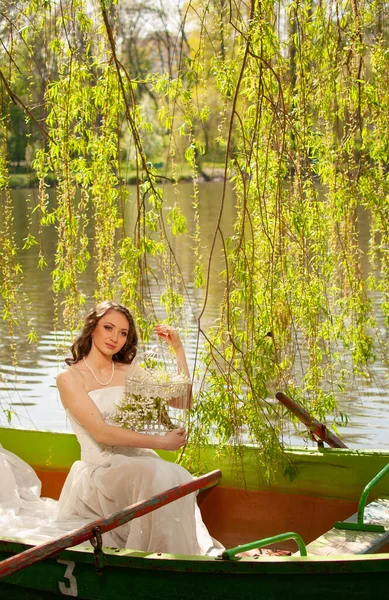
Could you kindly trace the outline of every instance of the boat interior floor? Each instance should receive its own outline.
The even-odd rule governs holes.
[[[279,549],[261,548],[256,549],[243,552],[239,555],[242,556],[256,558],[262,556],[291,556],[292,552],[288,550]]]
[[[326,556],[344,554],[366,554],[375,553],[383,548],[389,541],[389,499],[385,498],[381,498],[372,502],[365,507],[364,516],[364,523],[383,526],[384,530],[380,532],[374,531],[367,531],[362,529],[339,529],[334,527],[307,545],[307,551],[308,555]],[[358,512],[345,520],[345,523],[358,523]]]

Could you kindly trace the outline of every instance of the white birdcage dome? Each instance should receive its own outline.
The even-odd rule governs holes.
[[[131,373],[127,378],[126,387],[131,388],[132,393],[140,394],[147,397],[153,397],[157,396],[165,400],[185,395],[188,389],[189,379],[185,374],[177,372],[177,365],[174,351],[168,347],[157,344],[150,349],[137,355],[134,361],[134,368]]]
[[[126,379],[125,391],[123,399],[119,405],[115,419],[121,426],[148,433],[158,433],[183,426],[182,417],[172,414],[168,404],[170,400],[183,398],[183,408],[185,408],[190,382],[189,378],[183,373],[178,373],[175,353],[168,347],[159,344],[145,352],[139,353],[133,363],[133,367]]]

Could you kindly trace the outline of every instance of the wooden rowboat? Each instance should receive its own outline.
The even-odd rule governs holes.
[[[201,458],[204,471],[220,468],[224,476],[219,484],[199,494],[199,502],[204,520],[212,534],[228,548],[291,531],[299,534],[308,546],[308,557],[300,556],[298,552],[290,557],[228,558],[193,557],[145,553],[121,549],[103,548],[102,570],[97,574],[94,549],[80,546],[71,548],[0,580],[0,597],[5,600],[40,600],[65,596],[87,599],[115,600],[119,598],[144,599],[159,599],[168,594],[171,598],[199,599],[266,598],[344,598],[345,594],[358,598],[386,597],[389,571],[389,546],[385,545],[389,519],[385,523],[387,505],[379,506],[385,526],[381,541],[361,550],[360,540],[377,534],[358,532],[352,533],[360,546],[360,551],[373,553],[333,553],[328,556],[312,554],[314,539],[345,539],[351,532],[332,533],[334,523],[348,518],[357,510],[359,497],[366,483],[389,462],[389,452],[340,449],[312,449],[290,448],[285,451],[286,464],[277,468],[272,486],[268,486],[257,465],[255,448],[246,447],[243,458],[243,470],[227,459],[215,459],[215,448],[205,448]],[[43,484],[42,495],[57,498],[70,466],[79,456],[79,448],[74,434],[18,430],[0,428],[0,443],[33,466]],[[27,540],[4,540],[0,542],[0,562],[32,547]],[[389,476],[376,484],[368,499],[389,495]],[[277,542],[276,547],[298,550],[294,539]],[[384,543],[378,554],[374,549]]]

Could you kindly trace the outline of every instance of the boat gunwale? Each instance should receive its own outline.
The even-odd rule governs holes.
[[[343,554],[327,556],[310,555],[275,556],[243,557],[233,560],[226,560],[213,556],[200,556],[160,553],[151,553],[128,549],[106,547],[102,547],[105,559],[104,568],[125,568],[142,570],[188,572],[204,572],[240,574],[285,574],[293,571],[297,574],[308,573],[311,569],[317,572],[325,572],[329,574],[339,572],[345,574],[355,572],[360,572],[361,563],[368,567],[369,572],[389,572],[389,553],[355,554]],[[63,560],[87,565],[95,564],[94,549],[88,546],[78,546],[64,550],[57,555],[41,560],[37,565],[52,561]],[[0,554],[12,554],[20,552],[36,545],[30,541],[14,538],[0,539]],[[11,581],[16,574],[4,578],[4,582]],[[32,564],[28,569],[35,568]]]
[[[389,462],[389,448],[385,449],[373,448],[369,449],[359,448],[337,448],[309,446],[301,446],[292,445],[283,447],[283,453],[286,454],[307,456],[311,455],[316,456],[335,455],[375,456],[388,456]],[[16,435],[25,433],[27,434],[61,437],[71,439],[77,442],[76,436],[73,431],[60,430],[38,429],[33,429],[17,427],[12,427],[0,426],[0,439],[2,432],[8,434],[13,431]],[[258,447],[252,444],[243,444],[244,451],[249,453],[259,451]],[[208,444],[201,447],[205,450],[220,449],[219,444]],[[176,456],[179,452],[169,452],[168,456]],[[233,449],[235,447],[230,444],[229,448]]]

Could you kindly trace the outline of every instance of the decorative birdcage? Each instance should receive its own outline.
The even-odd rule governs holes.
[[[118,410],[114,420],[122,426],[139,432],[159,434],[183,426],[185,421],[185,417],[182,410],[170,409],[169,402],[173,400],[175,405],[180,404],[182,409],[185,409],[189,391],[190,380],[185,374],[177,372],[177,365],[174,351],[159,343],[150,350],[137,355],[130,373],[126,379],[125,391],[123,399],[118,405]]]

